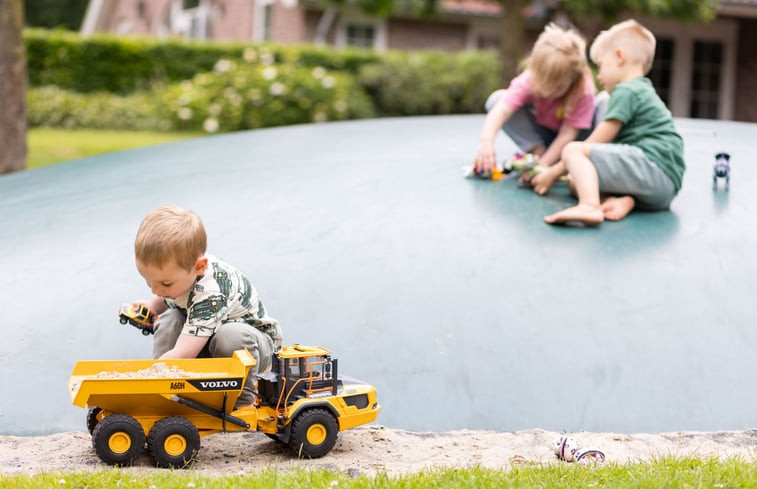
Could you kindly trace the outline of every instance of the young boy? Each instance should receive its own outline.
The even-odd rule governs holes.
[[[159,315],[155,326],[154,357],[160,359],[208,357],[229,357],[235,350],[247,348],[258,364],[251,369],[236,407],[246,406],[254,401],[254,375],[270,367],[272,353],[281,346],[282,336],[278,321],[266,316],[266,311],[254,288],[241,272],[206,252],[207,234],[200,218],[191,211],[175,206],[163,206],[146,215],[139,228],[135,242],[136,267],[154,294],[150,300],[134,302],[136,306],[144,303]]]
[[[652,66],[656,42],[652,33],[634,20],[627,20],[616,25],[598,35],[590,50],[590,58],[598,66],[598,80],[610,94],[609,104],[603,120],[584,142],[572,142],[563,149],[561,162],[533,178],[531,184],[536,192],[543,195],[566,170],[570,174],[572,189],[578,198],[578,205],[545,217],[545,222],[553,224],[576,222],[595,226],[606,220],[620,220],[635,208],[650,210],[665,210],[680,189],[685,168],[682,137],[676,132],[671,115],[645,75]]]

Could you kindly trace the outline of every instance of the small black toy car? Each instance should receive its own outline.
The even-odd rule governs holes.
[[[730,178],[730,155],[726,153],[719,153],[715,155],[716,161],[713,171],[713,190],[717,190],[718,184],[718,178],[725,178],[725,190],[729,190]]]

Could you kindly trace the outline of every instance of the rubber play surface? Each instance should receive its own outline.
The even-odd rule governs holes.
[[[0,433],[26,435],[84,429],[85,411],[70,404],[66,383],[77,360],[150,358],[153,338],[117,321],[120,303],[146,297],[149,291],[133,265],[133,240],[143,215],[159,205],[174,203],[194,209],[204,220],[209,236],[209,250],[247,273],[271,314],[282,322],[285,343],[324,345],[339,359],[339,372],[375,384],[382,409],[378,423],[416,431],[458,429],[653,432],[659,431],[747,429],[757,427],[757,326],[757,167],[754,163],[755,124],[688,119],[675,121],[684,138],[688,168],[682,190],[667,213],[632,213],[627,219],[590,230],[547,226],[541,217],[573,203],[565,187],[557,187],[544,198],[519,187],[513,179],[496,182],[463,179],[461,169],[473,159],[484,115],[371,120],[286,127],[229,134],[111,154],[0,177],[0,236],[2,316]],[[716,152],[731,154],[731,190],[712,190],[712,176]],[[503,134],[498,141],[498,158],[509,157],[516,149]]]

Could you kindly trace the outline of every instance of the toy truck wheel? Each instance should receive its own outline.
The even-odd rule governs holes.
[[[94,428],[92,435],[94,449],[99,458],[104,462],[111,465],[129,465],[142,453],[145,443],[144,430],[137,420],[130,416],[122,414],[115,414],[104,417]]]
[[[194,459],[200,447],[200,436],[198,430],[192,423],[181,417],[173,416],[158,420],[150,431],[147,442],[149,450],[156,464],[161,467],[172,468],[186,468]]]
[[[88,430],[91,436],[95,428],[99,422],[98,415],[101,413],[102,409],[98,407],[94,406],[89,409],[87,414],[86,421]]]
[[[142,331],[142,335],[147,336],[149,336],[151,332],[151,331],[145,328],[143,328]]]
[[[328,411],[321,409],[310,409],[300,414],[299,414],[292,424],[289,445],[296,452],[299,457],[306,458],[319,458],[327,454],[333,447],[336,441],[338,432],[338,427],[337,422],[334,418]]]
[[[128,321],[126,317],[121,316],[119,320],[121,324],[127,324]]]

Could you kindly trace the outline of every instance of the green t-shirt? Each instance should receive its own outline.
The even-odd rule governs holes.
[[[650,80],[645,77],[639,77],[616,85],[612,90],[604,120],[614,119],[623,122],[623,127],[611,143],[626,144],[637,147],[669,177],[675,185],[676,192],[680,189],[685,168],[683,157],[683,142],[674,125],[671,113],[657,94]]]

